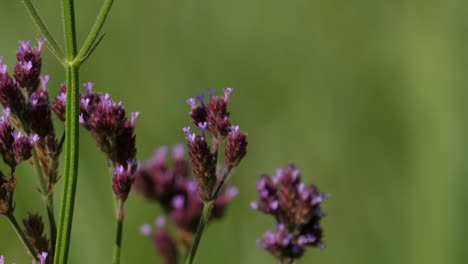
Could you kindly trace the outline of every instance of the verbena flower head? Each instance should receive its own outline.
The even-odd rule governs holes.
[[[175,145],[172,149],[172,157],[171,161],[167,158],[168,154],[168,148],[164,147],[158,148],[155,152],[152,159],[140,167],[136,174],[136,180],[135,187],[148,199],[158,202],[164,211],[174,223],[178,229],[183,231],[188,234],[194,234],[196,230],[200,216],[202,215],[203,203],[199,196],[197,183],[192,179],[188,162],[184,155],[184,149],[182,145]],[[213,219],[218,219],[222,217],[231,199],[237,195],[237,187],[230,187],[221,193],[213,209]]]
[[[324,244],[322,240],[322,230],[320,222],[324,215],[320,206],[322,202],[327,196],[325,193],[320,193],[318,189],[315,185],[306,186],[301,182],[300,171],[292,164],[290,164],[282,169],[278,169],[275,175],[271,177],[265,174],[261,176],[257,183],[257,189],[259,196],[259,200],[251,203],[251,207],[262,212],[273,216],[277,222],[276,227],[274,231],[267,231],[257,243],[261,247],[280,260],[287,260],[292,262],[303,255],[305,248],[309,246],[323,248]]]
[[[226,88],[224,91],[224,96],[214,96],[214,89],[208,89],[209,95],[208,103],[205,105],[203,94],[187,100],[191,108],[190,115],[194,124],[199,128],[200,134],[193,133],[190,127],[183,128],[183,131],[186,135],[188,149],[192,164],[192,168],[196,178],[201,199],[206,202],[216,198],[212,197],[217,181],[216,169],[218,161],[217,159],[219,146],[226,138],[224,158],[228,172],[238,165],[247,152],[247,135],[239,129],[239,126],[232,126],[229,113],[227,109],[232,88]],[[207,142],[211,138],[212,146]]]
[[[20,42],[20,46],[16,54],[17,60],[17,64],[14,70],[14,76],[20,87],[26,88],[28,94],[30,95],[35,92],[39,85],[40,81],[39,77],[41,72],[42,64],[41,54],[44,41],[43,39],[39,39],[37,48],[31,47],[30,41],[26,40]]]
[[[30,136],[26,136],[21,132],[15,130],[12,126],[10,122],[10,112],[11,112],[9,108],[5,108],[1,117],[0,118],[0,153],[5,163],[9,165],[13,169],[21,162],[27,160],[31,157],[32,153],[33,144],[39,140],[39,136],[35,134]]]
[[[131,113],[129,119],[122,102],[115,102],[109,94],[104,94],[93,92],[93,88],[94,84],[89,82],[84,84],[85,93],[80,95],[80,113],[79,120],[81,125],[86,129],[90,131],[96,142],[98,148],[106,155],[108,159],[114,166],[114,174],[112,187],[115,194],[122,200],[126,200],[130,191],[135,178],[134,174],[137,167],[136,156],[136,137],[134,132],[135,126],[135,122],[139,115],[138,112]],[[52,109],[61,121],[65,121],[65,115],[67,92],[67,87],[62,84],[58,95],[54,98]]]

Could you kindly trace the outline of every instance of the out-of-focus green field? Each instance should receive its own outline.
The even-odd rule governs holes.
[[[313,182],[332,195],[323,205],[328,217],[323,221],[327,250],[310,250],[299,263],[348,264],[443,264],[467,263],[468,212],[468,52],[468,2],[461,0],[432,1],[306,0],[276,1],[267,0],[205,1],[117,1],[105,27],[105,40],[82,70],[81,80],[95,82],[98,91],[111,93],[116,100],[122,100],[128,110],[142,112],[137,125],[138,158],[142,160],[149,158],[155,147],[184,141],[182,127],[190,124],[186,99],[211,87],[234,87],[230,108],[232,117],[249,134],[249,153],[230,182],[240,187],[240,196],[235,199],[225,219],[210,226],[199,250],[198,263],[275,263],[274,259],[257,247],[255,241],[265,230],[274,228],[271,219],[250,209],[249,202],[256,199],[255,182],[261,172],[270,172],[292,160],[300,168],[307,183]],[[86,131],[81,130],[80,168],[70,263],[111,263],[114,223],[110,181],[104,157]],[[138,233],[139,225],[153,220],[161,211],[134,192],[127,204],[122,263],[160,263],[150,241]],[[38,34],[19,1],[3,1],[0,5],[0,53],[12,69],[19,40],[36,38]],[[31,167],[25,164],[18,172],[17,215],[22,218],[29,211],[45,212],[36,189],[38,182]],[[5,218],[0,218],[0,254],[6,255],[7,263],[30,263],[24,250]],[[77,1],[78,34],[81,43],[97,12],[101,1]],[[60,11],[59,1],[34,1],[54,34],[61,38]],[[63,70],[47,50],[44,54],[44,72],[51,75],[50,94],[55,95],[64,77]],[[55,201],[60,202],[61,182]]]

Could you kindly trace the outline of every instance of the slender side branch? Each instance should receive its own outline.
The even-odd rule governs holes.
[[[27,238],[13,214],[8,214],[6,215],[10,223],[18,236],[26,248],[29,254],[36,260],[38,260],[38,254],[30,242]]]
[[[84,43],[77,56],[76,60],[78,64],[81,64],[88,56],[90,52],[96,48],[95,44],[109,13],[113,4],[114,0],[105,0],[98,15],[96,20],[89,33]]]
[[[64,57],[64,53],[55,39],[50,32],[38,13],[31,0],[22,0],[22,1],[26,8],[33,21],[36,25],[39,30],[44,36],[47,40],[47,45],[50,49],[51,51],[57,59],[58,59],[61,63]]]
[[[228,168],[224,174],[221,180],[212,196],[212,199],[215,200],[218,198],[219,194],[223,188],[228,177],[232,169],[233,168]]]

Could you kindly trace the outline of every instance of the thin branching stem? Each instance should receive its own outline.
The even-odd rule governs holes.
[[[47,45],[50,49],[54,56],[55,56],[61,63],[64,57],[64,53],[63,51],[55,39],[50,32],[34,6],[31,0],[22,0],[22,1],[31,17],[37,27],[42,34],[43,34],[47,41]]]
[[[96,42],[109,13],[113,4],[114,0],[105,0],[103,4],[95,22],[90,31],[85,41],[76,58],[76,62],[79,64],[83,63],[89,56],[90,52],[96,48],[96,46],[100,41]]]
[[[18,236],[27,250],[29,254],[33,258],[38,261],[38,255],[33,246],[27,238],[27,237],[21,228],[15,216],[11,213],[6,215],[10,223]]]

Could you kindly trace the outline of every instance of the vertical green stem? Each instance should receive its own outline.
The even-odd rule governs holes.
[[[73,64],[77,52],[75,22],[74,0],[62,0],[63,21],[67,60],[66,66],[67,78],[67,97],[65,133],[66,131],[65,154],[64,189],[61,208],[60,217],[55,254],[54,263],[61,264],[67,263],[73,217],[76,188],[77,183],[78,155],[79,146],[78,137],[79,93],[78,89],[79,79],[79,66]]]
[[[186,259],[185,264],[192,264],[194,260],[202,237],[206,226],[209,220],[211,213],[212,208],[214,207],[215,201],[216,200],[211,200],[213,201],[206,202],[203,209],[202,216],[200,220],[194,240],[188,255]]]
[[[116,216],[117,220],[116,232],[116,236],[114,248],[113,264],[118,264],[120,263],[120,259],[122,244],[123,231],[124,215],[124,201],[121,199],[119,199],[119,208],[118,212]]]
[[[18,236],[26,248],[29,254],[36,260],[38,260],[37,253],[34,248],[30,242],[27,238],[13,214],[8,214],[6,215],[10,223]]]

